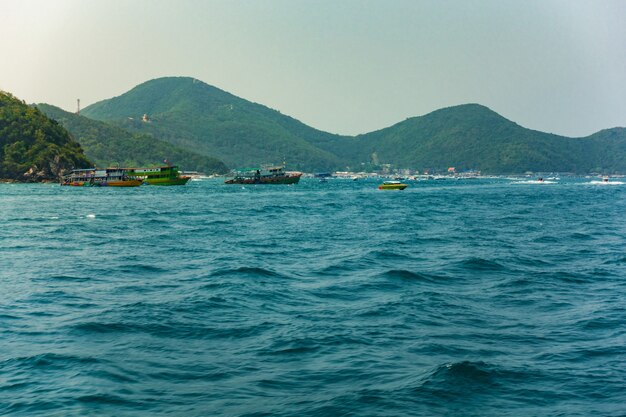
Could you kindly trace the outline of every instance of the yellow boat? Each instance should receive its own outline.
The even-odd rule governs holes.
[[[400,181],[385,181],[384,183],[378,186],[379,191],[380,190],[403,190],[408,187],[408,184],[401,183]]]

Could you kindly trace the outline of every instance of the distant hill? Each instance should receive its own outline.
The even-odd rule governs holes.
[[[287,163],[289,169],[310,170],[334,168],[341,165],[341,161],[332,152],[321,149],[314,144],[318,140],[339,138],[339,136],[317,130],[279,112],[237,97],[192,78],[182,77],[169,77],[149,81],[138,86],[123,95],[91,105],[82,110],[80,114],[93,119],[111,122],[132,132],[150,134],[183,148],[192,149],[196,152],[217,157],[233,168],[264,163]],[[141,121],[144,114],[148,116],[148,122]]]
[[[168,77],[148,81],[117,97],[94,104],[84,109],[82,114],[88,117],[109,122],[136,133],[149,134],[182,148],[217,157],[233,167],[286,161],[289,169],[316,171],[345,169],[354,170],[371,170],[387,165],[393,168],[428,169],[441,170],[453,166],[458,170],[473,169],[488,173],[522,173],[530,171],[626,173],[626,129],[616,128],[600,132],[585,138],[571,138],[527,129],[478,104],[468,104],[438,110],[424,116],[414,117],[384,129],[354,137],[336,135],[315,129],[279,112],[237,97],[192,78],[182,77]],[[149,121],[141,121],[145,113]]]
[[[380,163],[392,163],[399,166],[441,169],[452,165],[459,170],[478,169],[484,172],[511,173],[551,170],[556,167],[558,171],[575,171],[576,165],[569,156],[559,151],[565,144],[566,138],[526,129],[510,121],[481,105],[469,104],[442,109],[420,117],[411,118],[390,127],[358,137],[361,144],[361,159],[375,154]]]
[[[585,143],[584,159],[587,163],[582,170],[586,172],[617,173],[626,173],[626,128],[616,127],[618,128],[606,129],[596,133],[583,139]]]
[[[522,173],[527,171],[540,172],[552,171],[563,172],[626,172],[626,129],[613,129],[610,133],[598,134],[585,138],[570,138],[527,129],[478,104],[468,104],[438,110],[424,116],[411,118],[385,129],[359,136],[355,139],[361,144],[356,158],[365,159],[375,154],[380,163],[388,163],[398,166],[412,168],[444,168],[449,165],[461,170],[478,169],[487,173]]]
[[[78,142],[74,141],[66,130],[56,122],[48,118],[40,111],[27,105],[7,92],[0,92],[0,178],[21,181],[55,181],[74,168],[85,168],[91,166],[91,162],[86,158]]]
[[[38,104],[37,107],[47,115],[61,124],[79,141],[87,156],[99,167],[106,167],[115,164],[122,166],[145,166],[162,165],[165,159],[179,166],[180,169],[212,173],[226,173],[228,169],[223,162],[216,159],[177,147],[167,142],[146,134],[134,134],[112,125],[67,112],[57,107],[46,104]]]

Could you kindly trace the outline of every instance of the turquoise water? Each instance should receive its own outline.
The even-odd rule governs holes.
[[[332,180],[325,183],[305,179],[296,186],[226,186],[218,180],[194,181],[183,187],[95,188],[0,184],[0,416],[423,416],[432,415],[487,416],[626,416],[626,185],[581,179],[565,179],[545,184],[507,179],[414,182],[404,191],[377,191],[375,181]]]

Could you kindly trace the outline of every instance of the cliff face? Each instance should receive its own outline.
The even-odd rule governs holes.
[[[91,162],[86,158],[80,145],[71,137],[67,131],[56,122],[50,119],[37,109],[29,106],[8,93],[0,92],[0,178],[24,182],[57,181],[64,175],[75,168],[85,168],[91,166]]]
[[[35,164],[29,167],[27,171],[22,174],[22,177],[17,179],[27,182],[36,182],[55,181],[60,180],[62,176],[70,172],[74,167],[74,165],[69,165],[63,161],[61,155],[56,155],[51,159],[46,161],[42,164]]]

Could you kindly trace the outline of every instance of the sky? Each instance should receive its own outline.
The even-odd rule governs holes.
[[[527,128],[578,138],[606,128],[626,125],[626,1],[587,0],[170,0],[0,0],[0,88],[29,103],[49,103],[73,112],[80,97],[81,107],[122,94],[146,80],[167,76],[191,76],[240,97],[273,108],[318,129],[334,133],[352,135],[373,131],[445,107],[468,103],[479,103]]]

